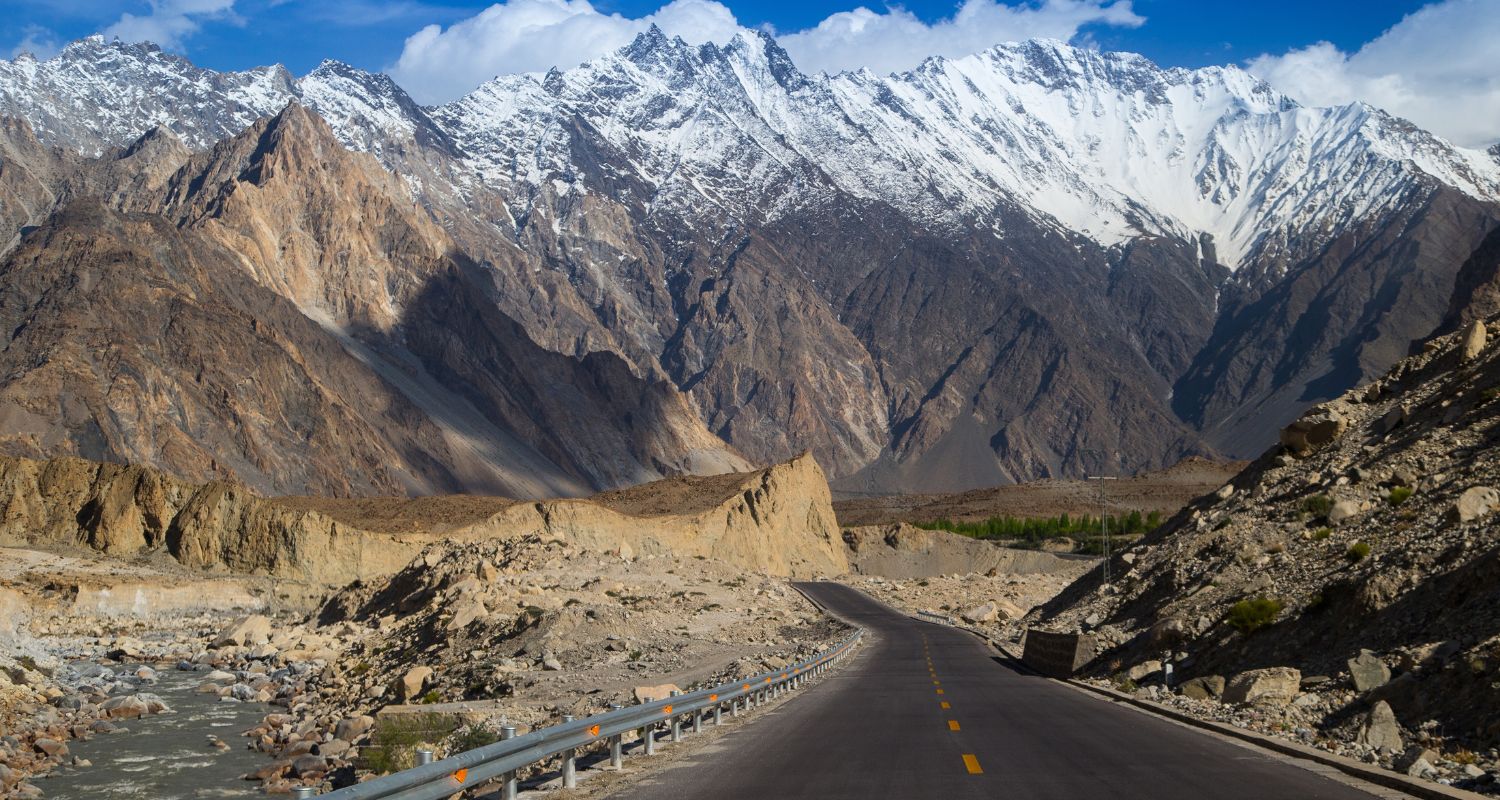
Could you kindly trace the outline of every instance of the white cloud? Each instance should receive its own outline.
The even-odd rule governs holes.
[[[199,30],[200,20],[232,18],[234,0],[149,0],[150,12],[144,15],[138,15],[127,12],[102,32],[107,38],[115,37],[128,42],[149,41],[167,49],[181,49],[185,38]]]
[[[680,36],[691,43],[729,39],[741,28],[728,8],[715,0],[676,0],[644,18],[632,19],[616,14],[601,14],[586,0],[513,0],[490,6],[477,15],[446,28],[431,24],[408,38],[398,62],[388,71],[407,91],[425,103],[451,100],[496,75],[546,70],[554,66],[567,68],[625,46],[654,23],[670,36]]]
[[[829,16],[813,28],[780,36],[777,40],[786,48],[800,68],[807,72],[825,71],[831,73],[865,66],[880,73],[908,70],[930,56],[958,57],[982,50],[1003,42],[1036,38],[1073,39],[1083,25],[1100,24],[1134,27],[1145,21],[1133,12],[1130,2],[1091,2],[1087,0],[1048,0],[1039,5],[1010,5],[992,0],[966,0],[953,17],[929,25],[898,6],[882,13],[863,7]]]
[[[1463,146],[1484,147],[1500,139],[1500,63],[1496,60],[1495,42],[1500,41],[1500,15],[1493,0],[1448,0],[1419,9],[1353,53],[1345,53],[1326,41],[1281,55],[1263,55],[1248,63],[1249,70],[1304,104],[1316,106],[1339,105],[1361,100],[1407,119]]]
[[[716,0],[677,0],[640,19],[600,13],[586,0],[507,0],[447,28],[432,24],[408,38],[400,58],[390,70],[393,77],[423,103],[449,101],[496,75],[571,67],[624,46],[652,24],[691,43],[725,42],[742,28],[729,8]],[[1034,37],[1073,38],[1082,26],[1093,23],[1134,26],[1145,20],[1133,13],[1129,0],[1047,0],[1011,5],[995,0],[966,0],[954,16],[929,25],[899,7],[881,13],[862,7],[830,16],[812,29],[777,35],[801,69],[835,71],[865,67],[883,71],[906,69],[933,55],[962,56],[1003,42]]]
[[[26,26],[23,30],[23,38],[10,50],[10,58],[14,59],[23,53],[29,53],[39,59],[43,60],[53,57],[61,48],[61,43],[53,32],[39,25],[32,24]]]

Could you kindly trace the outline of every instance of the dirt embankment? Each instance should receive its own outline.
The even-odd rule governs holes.
[[[1046,480],[946,494],[923,494],[841,498],[834,503],[835,512],[844,526],[886,525],[901,522],[925,522],[943,518],[958,521],[973,521],[999,516],[1044,518],[1066,513],[1072,516],[1099,515],[1102,506],[1110,515],[1139,511],[1144,514],[1156,511],[1168,517],[1196,498],[1219,488],[1245,467],[1246,462],[1220,462],[1191,457],[1167,469],[1106,481],[1068,480]]]
[[[1010,575],[1054,574],[1072,574],[1079,572],[1095,559],[1083,556],[1062,555],[1049,552],[1011,548],[947,532],[926,530],[903,524],[883,526],[868,526],[845,529],[844,539],[849,548],[849,559],[852,573],[896,579],[911,579],[975,573],[992,573]]]
[[[702,556],[773,575],[801,577],[843,574],[849,568],[823,471],[809,454],[754,472],[698,479],[672,479],[584,500],[556,500],[522,503],[499,498],[465,497],[335,500],[312,498],[262,498],[243,486],[222,482],[192,485],[152,469],[64,458],[42,461],[0,458],[0,545],[78,546],[121,557],[164,552],[185,566],[337,584],[391,574],[436,540],[474,541],[532,535],[564,539],[589,549],[621,553]]]

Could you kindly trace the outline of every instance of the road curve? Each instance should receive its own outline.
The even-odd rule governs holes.
[[[851,661],[750,727],[730,729],[708,755],[665,769],[615,796],[656,800],[775,800],[779,798],[942,798],[1001,798],[1023,800],[1098,798],[1156,800],[1371,800],[1375,795],[1219,739],[1003,666],[981,642],[960,630],[913,620],[853,589],[835,583],[806,583],[799,586],[834,613],[873,633]]]

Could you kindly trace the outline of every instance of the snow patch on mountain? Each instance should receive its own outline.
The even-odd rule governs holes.
[[[1239,68],[1162,69],[1139,55],[1089,51],[1046,39],[1007,44],[964,58],[931,58],[912,71],[880,77],[866,70],[830,76],[802,74],[772,38],[742,33],[726,44],[693,46],[652,29],[618,52],[567,71],[497,77],[459,100],[437,108],[419,108],[390,78],[329,61],[298,81],[278,66],[225,74],[203,69],[154,47],[85,38],[45,62],[26,56],[0,63],[0,113],[26,117],[44,141],[94,153],[126,143],[160,123],[200,150],[297,99],[323,115],[346,146],[372,153],[399,173],[412,144],[439,148],[453,157],[454,171],[445,177],[461,195],[475,187],[508,189],[523,205],[540,192],[555,195],[645,185],[650,195],[614,199],[730,227],[789,216],[841,193],[890,205],[935,231],[982,230],[1004,237],[1003,211],[1020,210],[1043,222],[1111,246],[1141,235],[1212,236],[1219,261],[1233,265],[1306,234],[1324,236],[1407,201],[1413,193],[1441,183],[1483,200],[1500,200],[1500,163],[1494,153],[1465,150],[1368,105],[1306,109]],[[606,155],[580,153],[579,137],[596,137]],[[419,192],[434,176],[410,183]]]

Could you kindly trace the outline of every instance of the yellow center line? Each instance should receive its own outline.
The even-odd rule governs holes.
[[[940,707],[946,710],[951,708],[951,704],[947,701],[940,701]]]
[[[975,755],[971,754],[963,754],[962,758],[969,774],[982,774],[983,771]]]
[[[940,688],[935,690],[938,695],[942,695],[944,694],[944,690]]]
[[[959,731],[960,727],[959,723],[955,720],[948,720],[948,726],[951,731]]]

